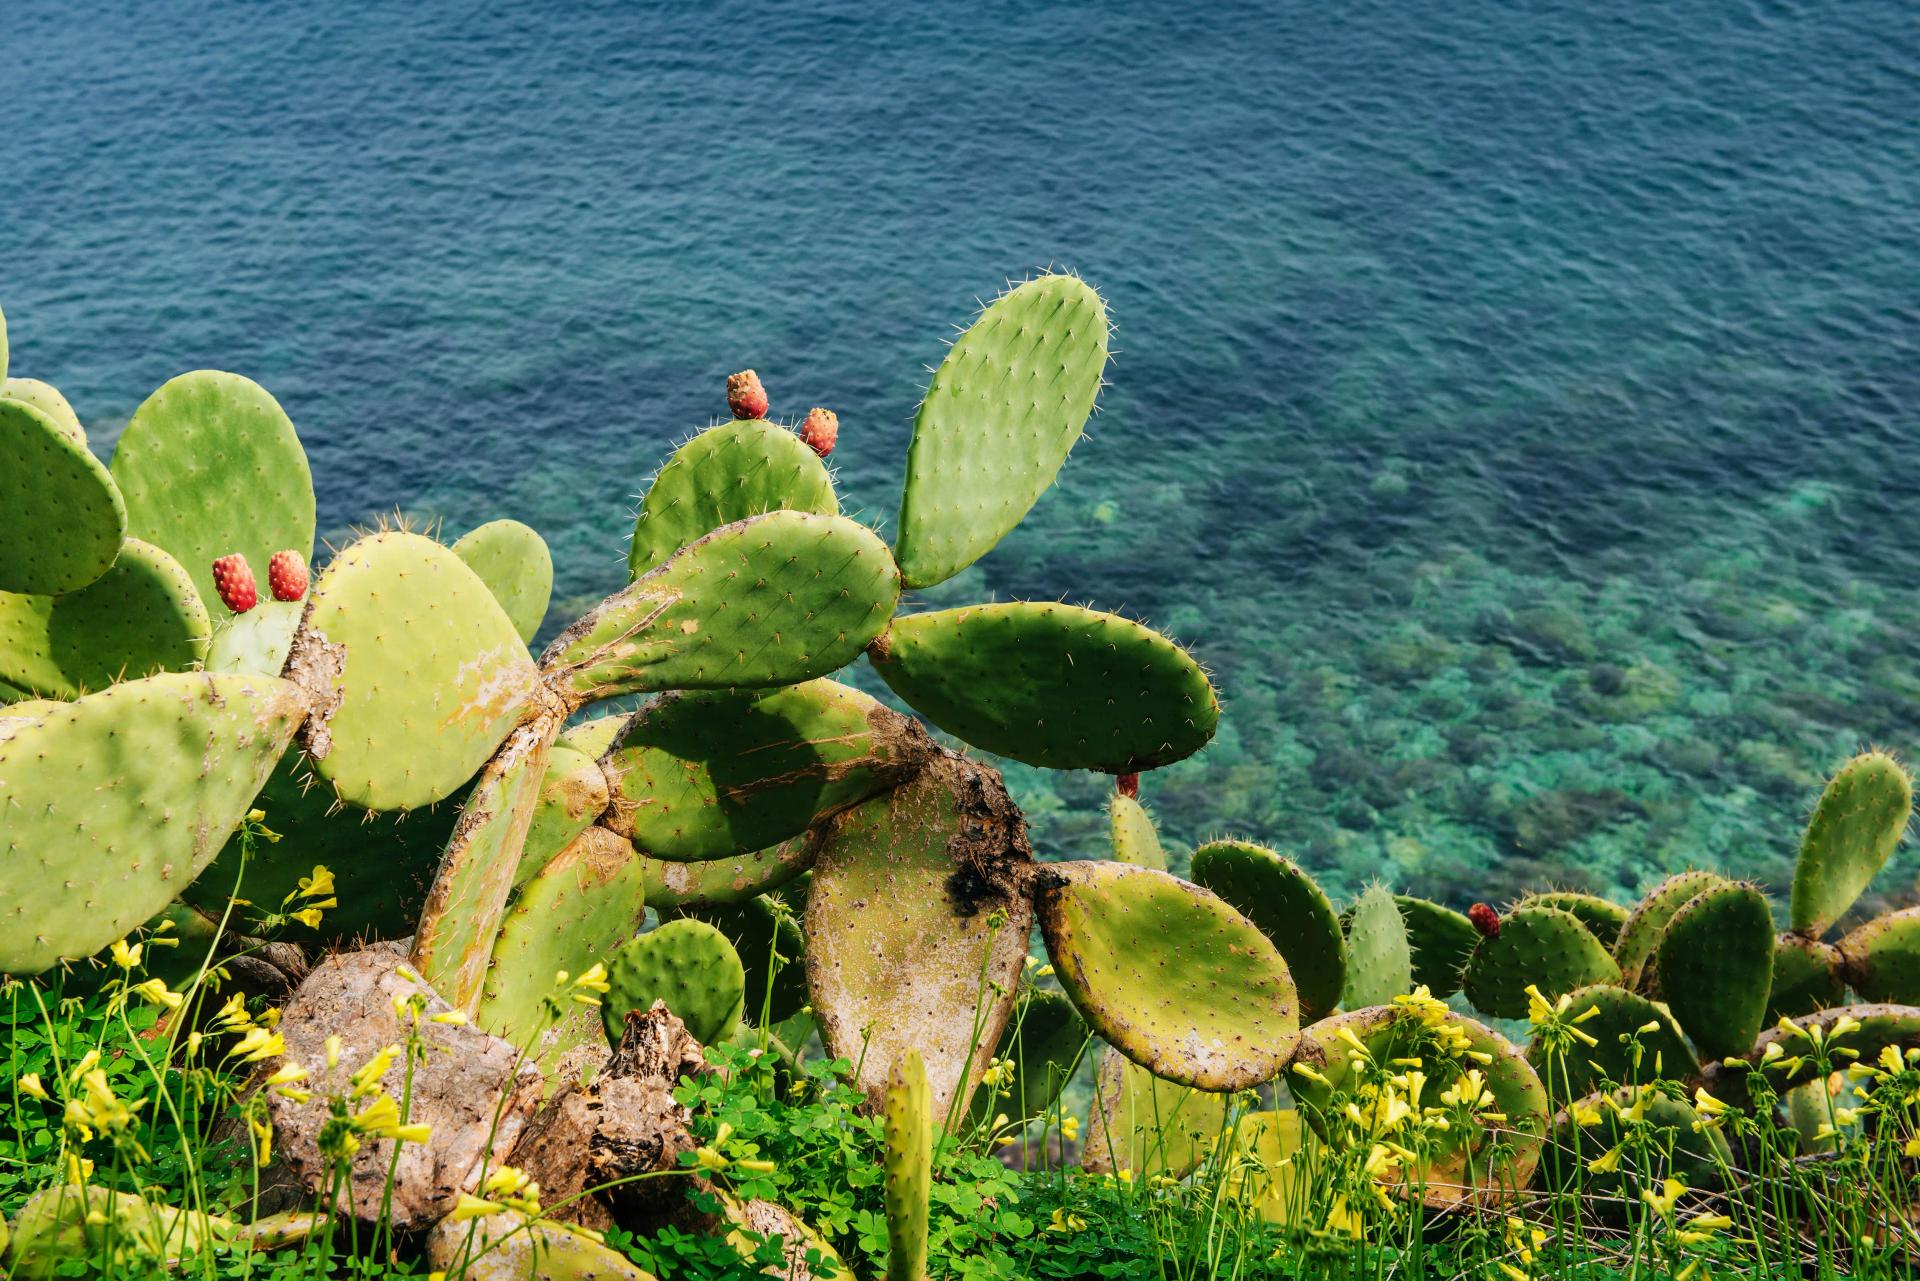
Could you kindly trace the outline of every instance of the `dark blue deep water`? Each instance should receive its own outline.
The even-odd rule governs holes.
[[[1912,752],[1920,735],[1920,500],[1920,11],[1908,3],[1637,3],[886,5],[103,3],[0,0],[0,287],[19,372],[61,385],[104,452],[145,393],[176,372],[207,365],[249,374],[280,396],[311,450],[329,536],[396,508],[458,531],[503,514],[539,527],[560,563],[554,622],[621,583],[629,505],[665,449],[716,413],[725,372],[756,366],[783,412],[837,406],[843,491],[875,520],[892,514],[917,391],[949,328],[1009,276],[1060,263],[1098,284],[1118,325],[1111,389],[1089,439],[1024,528],[935,599],[1061,596],[1128,609],[1177,633],[1216,670],[1229,711],[1214,747],[1146,784],[1171,838],[1247,833],[1295,854],[1341,889],[1377,876],[1459,901],[1551,881],[1619,892],[1691,862],[1780,879],[1821,772],[1864,741]],[[1014,781],[1050,851],[1087,852],[1101,840],[1103,779],[1018,771]]]

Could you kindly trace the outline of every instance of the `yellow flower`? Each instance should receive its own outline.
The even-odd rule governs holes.
[[[1296,1075],[1320,1085],[1331,1088],[1332,1082],[1323,1074],[1304,1062],[1295,1062],[1291,1069]]]
[[[1069,1142],[1078,1140],[1080,1128],[1080,1122],[1077,1116],[1068,1115],[1060,1118],[1059,1131],[1062,1137]]]
[[[522,1170],[511,1166],[502,1166],[487,1176],[480,1187],[483,1196],[508,1208],[530,1215],[537,1215],[541,1212],[539,1184]]]
[[[315,905],[288,913],[287,918],[311,928],[317,928],[323,917],[322,906]]]
[[[1617,1146],[1588,1162],[1588,1168],[1590,1172],[1601,1174],[1617,1171],[1621,1161],[1622,1149]]]
[[[50,1096],[43,1085],[40,1076],[36,1073],[28,1073],[20,1076],[17,1080],[19,1090],[30,1097],[42,1100],[50,1100]]]
[[[1047,1231],[1068,1234],[1083,1232],[1087,1226],[1084,1218],[1057,1206],[1053,1211]]]
[[[324,1054],[326,1067],[330,1070],[337,1067],[342,1049],[342,1039],[337,1035],[329,1035],[324,1042]]]
[[[460,1010],[449,1010],[429,1017],[429,1021],[438,1024],[459,1026],[469,1023],[467,1014]]]
[[[100,1062],[100,1053],[96,1050],[91,1049],[69,1070],[68,1077],[69,1082],[77,1084],[80,1080]]]
[[[162,978],[153,977],[128,989],[130,994],[138,996],[149,1003],[171,1010],[179,1009],[184,999],[181,994],[170,991]]]
[[[456,1205],[447,1218],[457,1222],[493,1215],[502,1212],[503,1208],[495,1203],[475,1197],[465,1192],[458,1193]]]
[[[420,1143],[428,1141],[431,1135],[431,1126],[423,1123],[402,1124],[397,1103],[390,1095],[381,1094],[351,1120],[355,1130],[371,1136]]]
[[[776,1168],[775,1163],[769,1160],[753,1159],[741,1159],[735,1162],[736,1168],[752,1173],[765,1175],[773,1173]]]
[[[1664,1219],[1671,1220],[1676,1202],[1687,1190],[1684,1182],[1673,1178],[1664,1179],[1661,1193],[1656,1193],[1649,1189],[1643,1189],[1640,1194],[1640,1199],[1654,1209]]]
[[[1709,1116],[1717,1116],[1725,1114],[1731,1110],[1729,1106],[1712,1095],[1703,1087],[1696,1087],[1694,1098],[1695,1106],[1698,1111]]]
[[[297,897],[312,899],[327,897],[336,893],[334,873],[324,865],[316,864],[309,876],[298,879]],[[337,904],[323,904],[322,906],[334,906]]]
[[[386,1074],[401,1051],[401,1045],[390,1044],[376,1053],[351,1075],[349,1097],[358,1098],[379,1091],[381,1078]]]
[[[255,1165],[263,1168],[269,1164],[271,1157],[272,1126],[263,1119],[249,1116],[248,1125],[255,1138]]]
[[[1046,978],[1055,975],[1055,967],[1049,964],[1040,968],[1035,973],[1035,978]]]
[[[69,1151],[66,1158],[66,1175],[68,1183],[78,1185],[88,1182],[94,1170],[94,1162]]]
[[[284,1053],[285,1047],[281,1035],[261,1027],[254,1027],[249,1029],[227,1053],[227,1058],[238,1058],[241,1063],[259,1062]]]
[[[124,938],[114,942],[110,948],[111,959],[121,969],[130,971],[140,965],[143,951],[142,946],[138,944],[130,945]]]
[[[713,1172],[724,1171],[731,1162],[714,1148],[709,1146],[701,1146],[694,1152],[697,1168]]]

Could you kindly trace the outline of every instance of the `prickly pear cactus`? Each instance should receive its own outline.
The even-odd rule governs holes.
[[[87,442],[84,428],[67,398],[56,388],[41,380],[16,377],[0,377],[0,398],[21,402],[41,412],[76,443],[84,446]]]
[[[1771,988],[1764,1021],[1770,1024],[1845,1003],[1847,984],[1842,974],[1842,959],[1839,950],[1833,946],[1790,931],[1776,935]]]
[[[1875,751],[1857,756],[1843,765],[1826,786],[1812,816],[1799,853],[1791,896],[1791,928],[1816,939],[1844,914],[1888,860],[1905,832],[1912,809],[1912,778],[1906,769],[1888,754]]]
[[[1179,1179],[1194,1169],[1225,1132],[1233,1095],[1198,1090],[1160,1079],[1114,1050],[1108,1050],[1102,1058],[1085,1126],[1081,1168],[1092,1174],[1115,1174],[1127,1170],[1140,1179],[1157,1174]]]
[[[885,1213],[889,1243],[887,1281],[924,1281],[927,1255],[934,1130],[933,1106],[925,1067],[919,1052],[910,1049],[891,1069],[884,1098],[883,1115],[886,1145],[883,1160]]]
[[[1041,928],[1060,981],[1091,1027],[1115,1048],[1163,1079],[1210,1091],[1230,1091],[1268,1080],[1280,1071],[1299,1036],[1299,1006],[1295,986],[1281,953],[1257,928],[1211,892],[1161,873],[1105,861],[1046,864],[1036,879],[1035,897]]]
[[[0,681],[41,698],[71,699],[121,680],[190,668],[206,655],[211,630],[208,615],[184,569],[158,547],[129,538],[111,568],[87,587],[58,597],[0,592]]]
[[[1521,908],[1502,916],[1498,935],[1481,938],[1465,969],[1463,989],[1477,1011],[1497,1018],[1526,1018],[1530,1006],[1525,988],[1534,984],[1549,1000],[1589,984],[1618,982],[1621,973],[1613,959],[1574,914],[1557,908]]]
[[[902,781],[932,758],[935,745],[918,723],[891,710],[869,696],[832,680],[818,679],[781,689],[704,691],[665,695],[634,715],[603,760],[605,776],[613,782],[612,807],[602,822],[657,859],[688,862],[730,857],[774,846]]]
[[[125,497],[128,533],[165,549],[187,569],[211,613],[225,617],[211,569],[214,559],[238,552],[263,573],[274,552],[291,548],[310,561],[315,535],[315,502],[309,465],[291,421],[273,397],[253,381],[230,373],[202,370],[180,375],[163,385],[139,407],[115,446],[111,472]]]
[[[1657,963],[1662,972],[1681,977],[1661,983],[1661,996],[1704,1060],[1740,1054],[1750,1047],[1761,1030],[1771,985],[1775,929],[1766,897],[1756,886],[1729,882],[1709,887],[1678,910],[1662,934]]]
[[[789,885],[812,869],[823,841],[812,833],[748,855],[695,863],[678,863],[644,858],[643,864],[648,903],[658,911],[714,905],[733,905]]]
[[[1632,910],[1620,930],[1612,951],[1621,971],[1623,986],[1652,995],[1654,987],[1653,963],[1662,934],[1674,915],[1684,904],[1709,887],[1723,882],[1725,878],[1703,870],[1689,870],[1669,876],[1650,890]]]
[[[468,532],[453,544],[453,551],[469,566],[494,595],[524,642],[531,644],[547,611],[553,583],[553,562],[547,545],[534,529],[517,520],[501,519],[485,523]]]
[[[1189,879],[1217,895],[1255,925],[1280,950],[1297,989],[1303,1022],[1317,1021],[1339,1004],[1346,979],[1346,949],[1338,915],[1324,892],[1301,867],[1270,849],[1245,841],[1223,840],[1206,843],[1193,852]]]
[[[916,420],[899,517],[896,553],[908,586],[925,587],[944,581],[986,553],[1019,522],[1054,479],[1092,411],[1106,362],[1108,326],[1103,304],[1093,289],[1073,276],[1046,275],[1017,286],[992,304],[952,346],[933,377]]]
[[[1119,862],[1164,872],[1168,870],[1167,858],[1147,809],[1135,798],[1116,791],[1109,801],[1110,831],[1114,857]]]
[[[1349,1008],[1385,1004],[1411,990],[1413,963],[1406,923],[1392,895],[1383,886],[1375,885],[1364,891],[1354,905],[1346,927],[1345,946],[1347,962],[1343,1001]]]
[[[550,860],[575,841],[606,810],[610,795],[606,775],[596,759],[561,741],[556,741],[549,754],[515,877],[516,889],[537,875]]]
[[[1920,1003],[1920,907],[1911,907],[1867,922],[1843,937],[1837,945],[1846,981],[1865,1002]]]
[[[1581,921],[1604,948],[1613,948],[1629,915],[1629,909],[1593,894],[1568,890],[1558,890],[1529,894],[1516,903],[1515,907],[1549,907],[1568,911]]]
[[[705,1046],[724,1040],[743,1016],[746,982],[740,958],[720,931],[702,921],[680,918],[632,939],[617,950],[607,965],[611,990],[602,1001],[602,1014],[610,1043],[618,1045],[628,1011],[647,1011],[655,1000],[664,1000],[669,1010],[685,1024],[689,1033]]]
[[[277,679],[177,673],[126,682],[69,704],[37,703],[23,713],[0,718],[0,812],[8,815],[0,856],[0,973],[35,974],[60,959],[90,956],[166,906],[213,858],[248,810],[307,709],[298,687]]]
[[[206,670],[240,674],[279,675],[283,670],[305,608],[304,600],[292,601],[261,599],[253,609],[238,615],[223,610],[224,617],[212,634],[205,662]]]
[[[1128,773],[1184,759],[1206,745],[1218,725],[1219,705],[1209,680],[1194,659],[1170,639],[1129,619],[1054,603],[1006,603],[900,617],[869,653],[877,672],[901,698],[935,725],[976,747],[1037,766]]]
[[[1557,1115],[1542,1167],[1544,1185],[1557,1190],[1578,1190],[1582,1196],[1622,1204],[1636,1199],[1640,1190],[1653,1190],[1664,1177],[1677,1177],[1690,1188],[1712,1190],[1721,1185],[1723,1171],[1733,1167],[1734,1154],[1721,1131],[1704,1125],[1696,1109],[1682,1098],[1625,1087],[1606,1093],[1593,1093]],[[1673,1136],[1659,1145],[1658,1169],[1636,1168],[1641,1157],[1622,1113],[1637,1113],[1658,1133]],[[1616,1147],[1622,1151],[1620,1167],[1592,1170],[1589,1163]],[[1574,1113],[1600,1118],[1592,1126],[1580,1126]]]
[[[804,964],[805,940],[796,918],[785,906],[766,896],[756,896],[736,905],[689,908],[661,914],[675,920],[684,917],[701,920],[719,930],[733,946],[743,965],[747,1017],[754,1021],[764,1017],[768,1024],[782,1023],[798,1014],[808,1001]]]
[[[763,420],[738,420],[702,431],[680,446],[656,474],[637,513],[628,561],[630,577],[636,579],[653,570],[685,546],[725,525],[777,510],[793,510],[827,516],[839,515],[839,505],[826,465],[794,432]]]
[[[1403,895],[1394,895],[1394,901],[1400,912],[1411,951],[1412,984],[1427,986],[1431,995],[1443,999],[1459,991],[1467,962],[1480,939],[1479,933],[1464,914],[1430,901]]]
[[[1058,1098],[1088,1045],[1090,1033],[1070,999],[1063,993],[1048,989],[1033,990],[997,1051],[997,1056],[1014,1064],[1014,1079],[1001,1091],[976,1093],[973,1109],[976,1117],[985,1119],[1003,1113],[1017,1121],[1040,1115]]]
[[[1577,1028],[1594,1040],[1592,1045],[1576,1040],[1562,1051],[1553,1051],[1539,1032],[1527,1048],[1527,1057],[1557,1101],[1572,1099],[1589,1093],[1605,1080],[1628,1085],[1650,1083],[1656,1079],[1685,1080],[1699,1074],[1699,1065],[1670,1014],[1655,1002],[1613,984],[1599,984],[1578,988],[1569,994],[1568,1017],[1582,1019]],[[1632,1042],[1639,1044],[1637,1063]]]
[[[642,578],[598,605],[560,635],[541,658],[551,687],[575,706],[601,698],[674,689],[782,686],[825,675],[849,663],[883,630],[897,603],[900,579],[886,547],[869,529],[842,517],[779,511],[723,527],[689,544]]]
[[[569,725],[557,741],[557,745],[567,747],[596,760],[605,754],[616,740],[630,718],[630,713],[621,712],[597,717]]]
[[[1849,1062],[1873,1063],[1887,1045],[1905,1050],[1920,1045],[1920,1007],[1895,1004],[1858,1004],[1831,1008],[1791,1020],[1792,1028],[1774,1027],[1761,1034],[1744,1058],[1760,1065],[1771,1085],[1783,1092],[1818,1076],[1814,1056],[1803,1053],[1808,1044],[1806,1032],[1816,1030],[1833,1045],[1844,1047],[1858,1055]],[[1743,1073],[1728,1074],[1709,1063],[1706,1074],[1710,1088],[1721,1080],[1739,1080]],[[1843,1019],[1855,1026],[1835,1037],[1833,1030]],[[1784,1053],[1768,1060],[1768,1046],[1778,1044]]]
[[[21,402],[0,400],[0,591],[39,595],[56,595],[76,591],[99,579],[113,564],[128,528],[127,510],[114,480],[83,444],[73,440],[42,412]]]

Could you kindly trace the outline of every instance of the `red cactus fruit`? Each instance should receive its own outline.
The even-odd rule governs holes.
[[[750,369],[730,375],[727,381],[727,398],[729,407],[736,419],[754,420],[764,418],[768,411],[769,403],[767,394],[756,372]]]
[[[1492,907],[1483,902],[1476,902],[1469,907],[1467,914],[1469,920],[1477,931],[1484,937],[1495,938],[1499,936],[1501,925],[1500,917]]]
[[[270,560],[268,577],[271,591],[275,599],[281,601],[295,601],[304,597],[309,585],[309,571],[303,556],[296,550],[289,549],[275,552]]]
[[[244,613],[252,609],[258,602],[257,587],[253,573],[244,555],[233,553],[216,559],[211,566],[217,591],[223,603],[235,613]]]
[[[838,427],[837,415],[831,411],[818,406],[809,411],[800,429],[801,440],[823,459],[831,453],[837,441]]]
[[[1140,785],[1138,773],[1127,773],[1117,776],[1116,787],[1119,794],[1131,798],[1138,799]]]

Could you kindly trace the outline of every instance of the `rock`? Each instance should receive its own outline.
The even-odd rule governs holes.
[[[350,1075],[387,1046],[407,1043],[409,1033],[394,1010],[394,999],[422,992],[428,1001],[418,1032],[427,1052],[414,1066],[409,1096],[406,1055],[397,1055],[380,1082],[395,1101],[411,1097],[406,1121],[433,1127],[428,1142],[402,1144],[389,1209],[396,1230],[425,1229],[453,1208],[459,1192],[474,1190],[484,1162],[496,1168],[519,1139],[542,1091],[541,1073],[532,1063],[517,1063],[516,1047],[471,1026],[429,1022],[431,1016],[452,1010],[431,989],[402,975],[406,962],[389,949],[337,954],[312,971],[284,1008],[279,1027],[286,1053],[268,1069],[289,1061],[307,1068],[312,1101],[302,1104],[269,1091],[269,1109],[279,1161],[313,1198],[321,1195],[330,1174],[317,1142],[329,1115],[327,1098],[347,1093]],[[368,1138],[353,1157],[351,1187],[341,1193],[340,1208],[367,1222],[379,1218],[394,1141]],[[342,1043],[337,1066],[326,1069],[325,1039],[336,1034]]]
[[[437,1271],[460,1276],[466,1281],[655,1281],[654,1276],[578,1227],[545,1220],[529,1220],[516,1212],[504,1211],[467,1220],[441,1222],[427,1237],[428,1264]]]

